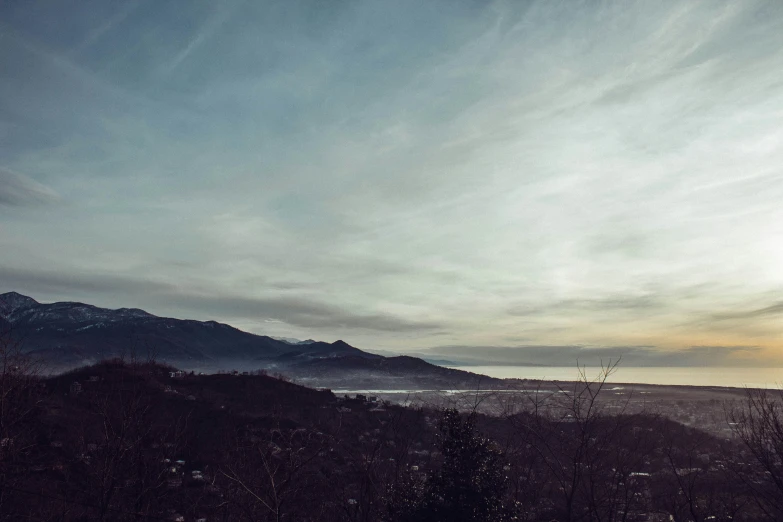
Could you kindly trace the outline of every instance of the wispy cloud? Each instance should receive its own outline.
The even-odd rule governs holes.
[[[539,346],[654,346],[663,351],[700,346],[759,346],[753,357],[769,357],[783,347],[783,328],[775,325],[783,282],[783,173],[783,53],[783,6],[767,2],[512,2],[227,2],[195,1],[186,12],[176,2],[139,2],[122,6],[89,0],[76,10],[57,5],[0,7],[3,52],[0,57],[0,162],[14,175],[3,174],[0,204],[8,208],[58,195],[70,205],[49,205],[44,213],[13,212],[13,226],[0,226],[4,268],[35,271],[18,290],[46,288],[46,298],[115,299],[135,295],[133,305],[179,315],[194,313],[285,336],[339,335],[356,345],[415,350],[434,345],[499,346],[514,338]],[[47,274],[80,272],[171,284],[143,295],[120,283],[113,292],[49,281]]]
[[[526,304],[511,307],[507,312],[513,316],[530,316],[557,313],[570,314],[568,313],[591,312],[601,313],[610,312],[628,312],[637,313],[641,310],[651,311],[657,309],[661,309],[667,307],[667,302],[659,297],[654,295],[628,296],[618,295],[592,299],[576,299],[559,301],[544,305]]]
[[[272,321],[298,327],[336,331],[362,330],[373,332],[425,333],[439,330],[442,326],[433,322],[409,320],[390,314],[360,314],[312,299],[273,294],[267,297],[247,297],[195,292],[191,289],[182,289],[168,282],[142,278],[133,278],[116,274],[72,271],[60,271],[56,272],[6,268],[0,267],[0,277],[8,290],[16,288],[30,289],[43,302],[49,295],[63,295],[93,297],[100,304],[119,307],[131,300],[141,306],[146,302],[158,303],[150,310],[164,315],[171,310],[178,310],[177,315],[182,316],[188,312],[205,318],[216,317],[247,319],[261,323]]]
[[[711,318],[716,321],[750,319],[760,317],[775,316],[783,314],[783,302],[779,302],[765,307],[747,311],[735,311],[718,314],[714,314]]]
[[[59,197],[55,191],[48,187],[42,184],[37,182],[29,177],[0,167],[0,205],[11,206],[24,206],[46,204],[57,201]]]
[[[563,367],[580,365],[597,366],[617,362],[623,366],[634,367],[747,366],[757,365],[759,357],[764,356],[759,346],[697,346],[683,347],[677,350],[666,350],[651,346],[623,346],[601,347],[561,346],[440,346],[423,353],[430,357],[439,357],[462,364],[485,365],[489,361],[496,364]],[[783,358],[777,357],[775,362],[782,362]]]

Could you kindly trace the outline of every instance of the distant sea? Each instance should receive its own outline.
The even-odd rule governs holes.
[[[711,386],[766,388],[776,388],[783,384],[783,368],[756,368],[742,367],[738,368],[720,367],[625,367],[619,366],[606,382],[669,385]],[[509,378],[572,381],[578,379],[578,371],[575,366],[569,367],[545,367],[507,366],[449,366],[453,368],[498,378]],[[587,377],[595,377],[601,369],[593,367],[586,367]]]

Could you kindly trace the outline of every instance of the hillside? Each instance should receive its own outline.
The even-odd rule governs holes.
[[[359,389],[409,389],[413,390],[430,389],[451,389],[470,390],[479,387],[495,387],[503,385],[505,381],[465,371],[441,367],[415,357],[403,356],[369,358],[350,356],[335,358],[309,359],[293,364],[287,369],[287,373],[300,380],[316,386],[327,386],[335,388],[353,387]]]
[[[609,519],[646,521],[669,520],[762,520],[755,491],[743,487],[744,482],[772,487],[772,480],[737,444],[650,414],[606,416],[593,409],[586,418],[552,415],[562,403],[554,402],[545,410],[530,408],[501,416],[464,415],[425,408],[408,408],[363,397],[339,398],[329,391],[312,389],[261,374],[197,375],[158,364],[109,361],[45,379],[12,371],[2,373],[9,394],[2,396],[3,438],[0,445],[0,520],[121,521],[164,520],[181,522],[291,520],[327,522],[429,520],[462,520],[457,518],[405,518],[394,514],[409,507],[427,511],[420,485],[438,483],[465,493],[454,509],[466,511],[492,497],[510,516],[466,520],[575,520],[569,513],[598,513],[577,520]],[[579,473],[579,485],[562,487],[569,473]]]
[[[289,376],[318,387],[392,389],[473,389],[481,385],[500,385],[503,381],[463,371],[448,369],[408,356],[385,357],[363,351],[341,340],[333,342],[281,340],[245,332],[223,323],[158,317],[143,310],[134,308],[107,309],[77,302],[40,303],[33,298],[14,292],[0,294],[0,318],[19,340],[27,353],[37,356],[46,367],[61,370],[116,357],[141,360],[153,359],[183,368],[211,373],[220,370],[237,369],[241,371],[264,369]]]
[[[297,498],[297,506],[286,507],[286,513],[315,514],[323,506],[339,509],[347,503],[348,488],[338,493],[334,487],[350,488],[361,480],[360,474],[345,463],[370,443],[362,434],[374,429],[388,441],[403,433],[393,419],[405,415],[407,426],[421,433],[428,429],[421,414],[390,405],[381,407],[364,401],[337,399],[331,392],[315,390],[265,375],[192,375],[158,364],[132,364],[110,361],[31,383],[34,394],[22,399],[31,405],[6,434],[14,447],[4,444],[0,462],[0,485],[5,493],[0,500],[1,520],[177,520],[180,515],[189,520],[244,520],[243,511],[259,508],[228,475],[251,481],[266,459],[280,459],[279,481],[291,475],[297,489],[279,494]],[[289,451],[313,460],[292,472]],[[307,496],[295,493],[307,483]],[[389,445],[384,458],[387,462],[394,450]],[[135,513],[148,514],[141,519]]]

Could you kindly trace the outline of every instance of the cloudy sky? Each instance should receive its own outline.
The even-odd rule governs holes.
[[[9,1],[0,3],[0,291],[17,290],[41,301],[80,300],[107,307],[136,306],[160,315],[220,320],[257,333],[304,338],[342,339],[364,348],[400,351],[449,346],[482,354],[482,347],[608,347],[696,354],[706,362],[783,360],[783,36],[783,3],[771,1],[428,1],[127,1]]]

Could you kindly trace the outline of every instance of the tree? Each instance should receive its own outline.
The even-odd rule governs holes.
[[[312,498],[314,491],[322,487],[321,464],[329,442],[325,434],[304,428],[288,429],[278,427],[271,430],[258,430],[265,432],[261,437],[247,432],[238,434],[235,447],[231,449],[219,474],[229,482],[224,485],[228,498],[235,510],[232,519],[243,520],[279,522],[283,520],[320,520],[322,515]]]
[[[641,425],[650,423],[654,417],[643,415],[627,415],[626,410],[632,395],[625,395],[617,405],[602,397],[602,392],[609,378],[618,366],[618,361],[601,367],[595,378],[589,378],[584,367],[579,368],[579,378],[570,385],[554,384],[554,388],[538,388],[532,391],[524,391],[517,399],[518,404],[506,408],[508,417],[520,439],[510,460],[527,469],[524,488],[520,488],[517,498],[530,516],[539,517],[544,513],[563,521],[613,521],[625,520],[646,509],[643,487],[638,474],[653,449],[652,437]],[[611,405],[617,413],[609,414],[603,410]]]
[[[750,454],[752,465],[736,466],[735,472],[749,489],[760,510],[771,520],[783,520],[783,391],[774,392],[758,389],[747,389],[745,400],[738,406],[727,408],[727,419],[736,436],[740,439]]]
[[[156,415],[155,397],[150,393],[147,372],[155,367],[141,363],[126,363],[121,360],[102,362],[106,384],[98,390],[86,391],[77,399],[86,414],[76,440],[71,441],[78,458],[69,466],[70,486],[76,489],[76,498],[84,505],[90,507],[85,514],[92,520],[130,520],[159,515],[165,511],[163,505],[171,505],[172,492],[167,486],[167,480],[174,477],[171,463],[182,448],[182,439],[186,431],[187,417],[170,417],[163,420]]]
[[[388,509],[389,519],[398,522],[475,522],[513,520],[513,510],[504,505],[503,498],[506,487],[506,479],[503,467],[503,454],[494,442],[478,434],[476,428],[477,414],[473,412],[463,418],[456,409],[447,409],[443,413],[439,428],[438,441],[443,460],[440,468],[422,477],[413,474],[407,482],[399,485],[391,494]]]
[[[0,317],[0,515],[11,518],[14,507],[8,501],[14,493],[14,489],[28,471],[30,453],[35,445],[35,433],[32,421],[39,405],[39,383],[36,366],[30,357],[23,353],[21,341],[15,336],[9,324],[3,323]]]

